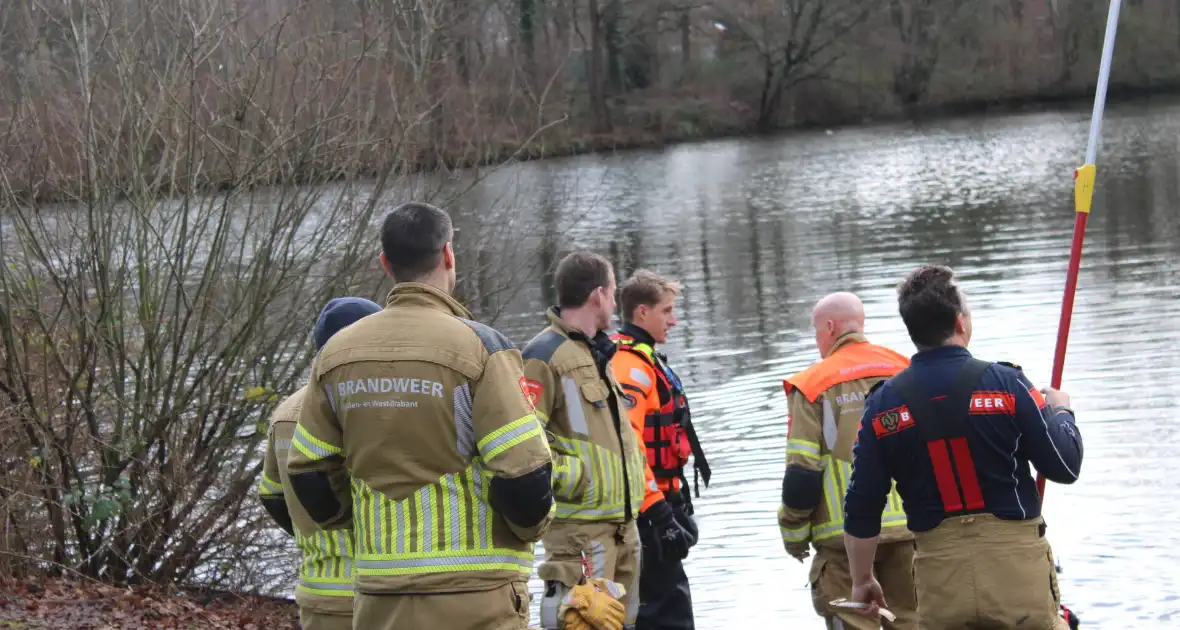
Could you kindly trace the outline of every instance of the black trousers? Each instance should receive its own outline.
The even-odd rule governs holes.
[[[645,552],[640,572],[640,606],[635,630],[695,630],[694,620],[689,583],[681,560],[667,562],[648,559],[654,555]]]

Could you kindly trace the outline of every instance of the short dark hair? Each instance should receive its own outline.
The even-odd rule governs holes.
[[[924,265],[907,276],[897,288],[899,311],[908,331],[909,335],[915,346],[928,348],[941,345],[954,334],[957,316],[963,312],[961,293],[953,279],[954,273],[949,267],[938,265]]]
[[[418,280],[438,267],[441,259],[444,245],[452,240],[454,231],[452,221],[446,212],[430,204],[418,202],[408,202],[397,207],[384,217],[381,234],[382,248],[395,282],[406,282]]]
[[[572,308],[584,306],[595,289],[609,285],[613,274],[611,264],[603,256],[587,251],[581,250],[569,254],[560,261],[555,272],[555,282],[558,300],[558,306]]]
[[[679,293],[681,287],[679,283],[666,278],[646,269],[639,269],[621,285],[619,303],[622,310],[622,320],[627,323],[631,322],[635,311],[640,304],[653,307],[661,303],[668,294],[675,295]]]

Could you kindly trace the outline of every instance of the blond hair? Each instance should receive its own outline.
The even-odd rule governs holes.
[[[669,294],[676,295],[680,292],[681,284],[646,269],[638,269],[621,286],[619,302],[622,310],[622,318],[624,322],[630,323],[636,309],[643,304],[653,308],[666,298]]]

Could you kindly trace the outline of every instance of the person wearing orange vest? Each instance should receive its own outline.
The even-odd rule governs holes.
[[[680,284],[641,268],[620,287],[620,303],[624,324],[618,333],[612,336],[619,349],[612,360],[612,369],[626,396],[624,403],[634,429],[645,445],[647,464],[644,471],[646,492],[637,523],[643,548],[639,590],[640,604],[635,630],[693,630],[695,626],[689,584],[682,562],[699,537],[684,469],[691,454],[694,465],[694,482],[699,472],[707,488],[711,473],[692,425],[686,397],[679,379],[667,365],[665,356],[655,350],[656,343],[666,343],[669,329],[677,324],[673,308]]]
[[[897,621],[879,621],[829,605],[850,592],[852,581],[849,563],[843,544],[844,522],[843,503],[851,472],[852,451],[867,393],[876,384],[908,367],[906,356],[869,342],[864,335],[864,306],[854,294],[841,292],[828,295],[817,303],[812,314],[816,345],[823,360],[783,381],[788,403],[788,435],[785,473],[778,519],[786,553],[803,563],[812,546],[817,551],[808,574],[814,608],[830,629],[856,628],[917,629],[916,594],[911,572],[913,557],[913,535],[907,530],[905,513],[896,488],[891,488],[882,518],[882,543],[876,554],[875,569]]]

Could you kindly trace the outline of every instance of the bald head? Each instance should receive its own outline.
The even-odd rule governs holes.
[[[826,296],[816,303],[812,313],[812,321],[815,332],[817,347],[822,357],[826,357],[838,338],[849,333],[864,333],[864,312],[863,303],[856,295],[846,292],[837,292]]]

